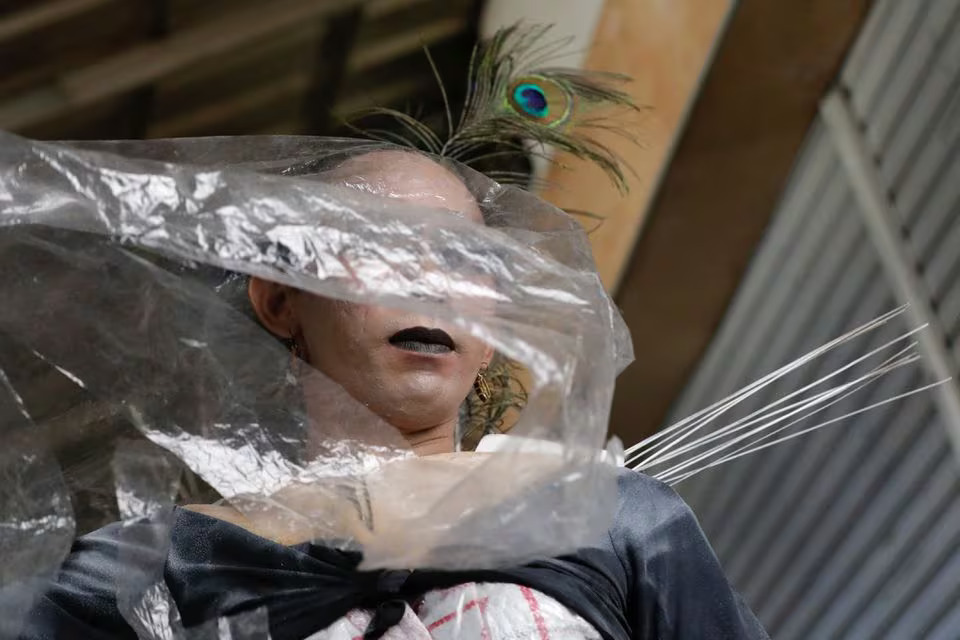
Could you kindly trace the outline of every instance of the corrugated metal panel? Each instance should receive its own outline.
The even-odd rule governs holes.
[[[932,394],[923,394],[817,433],[707,471],[679,486],[680,491],[695,510],[732,580],[777,640],[820,638],[960,639],[960,465]],[[813,127],[772,224],[715,339],[674,410],[672,419],[679,419],[898,304],[826,127],[819,121]],[[960,0],[882,1],[876,3],[840,77],[903,225],[911,249],[922,263],[916,266],[960,365]],[[737,415],[762,406],[907,329],[894,322],[851,349],[838,351],[753,399]],[[828,418],[930,381],[923,372],[899,370],[868,390],[830,408]]]

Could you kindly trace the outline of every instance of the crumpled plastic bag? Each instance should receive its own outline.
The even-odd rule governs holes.
[[[613,465],[601,460],[615,376],[633,358],[628,332],[600,282],[584,232],[573,219],[526,191],[502,186],[456,163],[447,163],[477,198],[485,224],[323,181],[325,166],[386,145],[341,139],[302,137],[250,137],[114,142],[47,143],[0,133],[0,430],[4,443],[0,508],[4,556],[45,560],[7,564],[0,574],[0,595],[22,612],[37,585],[52,576],[77,532],[99,525],[96,505],[107,505],[132,521],[212,491],[257,525],[275,531],[308,529],[344,548],[364,550],[364,567],[488,568],[571,551],[604,534],[616,500]],[[563,445],[559,455],[500,452],[418,459],[395,430],[319,371],[305,366],[293,370],[287,349],[243,310],[246,276],[257,276],[331,298],[408,310],[452,322],[524,366],[530,377],[529,399],[513,433]],[[119,600],[143,628],[153,628],[150,599],[163,603],[159,554],[129,561],[146,564]],[[359,484],[372,489],[371,501],[382,515],[369,527],[348,518]],[[169,627],[176,628],[176,613],[161,613]],[[112,464],[97,464],[104,451],[112,452]],[[153,444],[129,445],[130,439],[145,436]],[[162,538],[162,526],[141,534]]]

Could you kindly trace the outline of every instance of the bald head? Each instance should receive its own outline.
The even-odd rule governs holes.
[[[483,218],[476,200],[459,176],[429,157],[411,151],[395,150],[379,150],[352,157],[331,171],[324,173],[324,177],[346,186],[378,196],[396,198],[410,203],[448,210],[482,224]]]

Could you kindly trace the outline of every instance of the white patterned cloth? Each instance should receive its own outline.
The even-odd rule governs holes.
[[[417,601],[407,606],[402,619],[383,636],[383,640],[439,640],[471,638],[486,640],[598,640],[602,637],[588,622],[549,596],[524,586],[498,583],[468,583],[451,588],[429,592]],[[371,610],[355,609],[329,627],[310,636],[307,640],[362,640],[363,634],[373,617]]]

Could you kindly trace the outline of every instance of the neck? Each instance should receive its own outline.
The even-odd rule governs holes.
[[[456,419],[436,426],[413,432],[404,432],[403,435],[417,456],[426,456],[454,452],[454,439]]]

